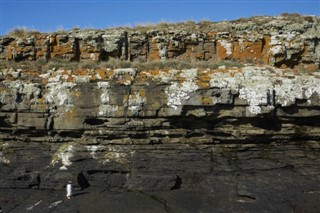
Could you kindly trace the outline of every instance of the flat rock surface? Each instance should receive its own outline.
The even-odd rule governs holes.
[[[285,183],[285,177],[273,183],[272,182],[272,177],[266,174],[265,177],[257,175],[255,180],[252,179],[255,175],[248,175],[243,179],[233,183],[235,187],[225,186],[220,186],[208,185],[206,190],[195,189],[191,190],[187,189],[180,189],[168,191],[110,191],[96,187],[90,187],[80,191],[75,191],[73,196],[69,201],[65,196],[64,190],[55,190],[33,189],[23,190],[1,189],[1,193],[0,202],[3,212],[17,213],[22,212],[96,212],[188,212],[271,212],[320,212],[320,207],[318,204],[320,196],[320,187],[313,186],[312,190],[309,185],[301,186],[298,182],[296,186],[292,183]],[[250,188],[250,180],[253,184],[262,180],[263,183],[255,189]],[[230,176],[223,179],[227,180],[235,180],[234,177]],[[279,175],[287,175],[286,172],[279,171]],[[271,181],[267,184],[263,181]],[[250,193],[255,190],[255,194]]]

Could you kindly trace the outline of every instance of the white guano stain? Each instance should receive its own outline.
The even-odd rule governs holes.
[[[59,162],[61,162],[62,166],[58,169],[63,170],[67,170],[67,167],[71,165],[72,163],[70,160],[71,156],[72,158],[74,154],[74,147],[71,143],[70,145],[61,145],[57,151],[54,155],[52,161],[51,160],[51,165],[53,165],[53,166]]]

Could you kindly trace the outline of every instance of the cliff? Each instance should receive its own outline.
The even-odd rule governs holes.
[[[71,31],[62,31],[54,33],[40,33],[18,29],[0,39],[0,61],[10,60],[19,61],[25,60],[52,59],[59,58],[76,61],[91,60],[99,60],[106,61],[112,58],[118,58],[122,60],[137,61],[167,59],[213,60],[230,59],[247,59],[263,62],[272,66],[293,68],[299,64],[308,69],[319,68],[320,49],[319,38],[320,32],[319,16],[301,16],[297,14],[288,14],[283,16],[273,17],[262,16],[228,22],[215,22],[204,21],[197,23],[191,22],[172,24],[163,23],[156,26],[148,26],[132,28],[121,28],[101,30],[87,30],[75,29]]]
[[[260,60],[283,68],[273,67],[269,65],[242,65],[231,67],[180,69],[167,68],[159,69],[114,68],[107,65],[94,69],[67,69],[58,67],[46,70],[33,70],[8,67],[0,69],[0,189],[24,189],[61,190],[69,179],[74,181],[75,190],[96,187],[100,190],[117,191],[125,189],[135,191],[154,191],[160,194],[149,196],[161,204],[158,211],[192,212],[186,204],[191,198],[192,207],[203,212],[218,211],[255,211],[260,208],[270,212],[276,209],[294,212],[319,210],[320,152],[320,72],[306,69],[319,67],[319,17],[300,17],[302,23],[290,23],[287,17],[259,17],[267,22],[257,26],[251,19],[244,22],[229,22],[232,32],[200,33],[200,28],[196,32],[151,30],[144,34],[138,30],[126,31],[119,30],[93,31],[76,30],[64,33],[34,35],[29,43],[30,37],[16,38],[8,36],[2,37],[2,60],[35,60],[41,57],[53,58],[58,57],[69,60],[103,60],[113,56],[125,60],[184,58],[208,60],[212,58],[236,58]],[[15,202],[6,193],[0,201],[17,212],[30,203],[22,202],[18,208]],[[48,207],[53,198],[43,199],[42,212],[50,211]],[[184,193],[175,198],[175,194],[161,195],[161,192],[180,191]],[[300,66],[300,69],[284,69],[284,67]],[[57,212],[64,210],[57,208]]]

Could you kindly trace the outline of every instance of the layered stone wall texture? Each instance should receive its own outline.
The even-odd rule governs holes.
[[[140,70],[132,68],[66,69],[55,69],[40,71],[6,68],[0,69],[0,189],[23,189],[62,190],[67,180],[73,180],[76,191],[89,186],[110,190],[164,191],[181,190],[205,195],[199,208],[208,213],[212,210],[249,211],[260,209],[272,212],[275,208],[288,212],[302,211],[311,212],[319,210],[320,154],[320,73],[307,71],[301,72],[264,65],[227,68],[223,65],[217,69],[162,69]],[[42,57],[54,58],[60,57],[72,60],[94,60],[118,57],[124,60],[194,57],[207,60],[211,57],[256,57],[274,65],[292,63],[319,66],[318,17],[312,17],[309,22],[284,24],[282,19],[278,17],[268,23],[270,27],[251,26],[249,21],[244,29],[239,26],[237,33],[200,33],[151,31],[144,35],[138,32],[110,31],[73,31],[65,34],[37,35],[33,39],[23,38],[2,37],[1,60],[35,60]]]
[[[185,59],[198,60],[245,59],[258,60],[270,65],[280,67],[288,67],[292,68],[298,65],[302,65],[309,69],[319,68],[320,48],[319,40],[320,30],[319,17],[315,16],[279,16],[277,17],[256,17],[251,19],[217,23],[209,22],[195,24],[167,25],[161,28],[156,26],[133,28],[122,28],[102,30],[82,30],[78,29],[53,33],[23,34],[19,36],[13,34],[0,38],[0,61],[11,60],[17,61],[26,60],[36,60],[40,58],[50,59],[59,58],[76,61],[89,60],[97,60],[106,61],[112,58],[118,58],[122,60],[138,61],[145,60]]]

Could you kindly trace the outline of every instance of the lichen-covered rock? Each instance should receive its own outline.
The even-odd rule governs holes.
[[[151,73],[132,69],[124,69],[104,70],[109,74],[96,77],[101,70],[90,70],[50,71],[37,75],[30,73],[23,74],[28,81],[13,79],[4,80],[0,82],[1,164],[10,170],[0,172],[1,178],[0,187],[21,187],[26,188],[34,186],[34,178],[18,179],[22,175],[29,175],[24,171],[30,171],[43,177],[50,175],[50,179],[42,179],[40,186],[53,188],[62,187],[63,179],[85,170],[89,182],[93,185],[102,184],[108,171],[116,171],[121,178],[120,182],[110,182],[113,187],[125,187],[135,189],[170,189],[171,179],[178,175],[184,179],[185,188],[192,183],[192,174],[186,171],[193,167],[197,174],[208,178],[213,175],[209,166],[216,161],[206,153],[190,150],[189,145],[202,146],[215,150],[218,143],[228,141],[227,146],[237,143],[245,143],[250,142],[259,147],[260,140],[264,143],[303,140],[306,144],[320,137],[318,121],[320,101],[320,80],[318,72],[298,74],[285,70],[268,67],[247,66],[242,68],[227,68],[223,67],[213,70],[188,69],[182,70],[166,69]],[[32,163],[36,150],[43,150],[38,157],[42,164]],[[2,70],[2,76],[11,76],[16,70]],[[230,163],[220,169],[228,171],[236,171]],[[262,162],[254,166],[266,166],[267,161],[261,157]],[[213,151],[214,155],[228,155],[223,151]],[[175,152],[181,149],[185,157],[177,156]],[[311,177],[318,181],[319,174],[310,173]],[[202,161],[206,163],[201,172],[198,168]],[[77,77],[86,76],[87,81],[79,81]],[[171,146],[175,151],[167,158]],[[311,167],[318,168],[317,159]],[[29,150],[22,154],[16,150]],[[148,180],[149,186],[141,183]],[[175,161],[167,165],[170,158]],[[292,151],[284,151],[290,156]],[[155,167],[155,162],[162,166]],[[224,145],[218,145],[224,150]],[[144,158],[150,159],[145,163]],[[18,178],[13,182],[12,177]]]
[[[0,38],[0,61],[10,61],[36,60],[43,58],[48,60],[57,58],[75,61],[91,60],[96,61],[107,61],[111,58],[134,61],[148,60],[184,59],[199,60],[248,59],[263,62],[272,66],[292,68],[296,66],[300,66],[310,69],[319,68],[320,59],[319,30],[319,17],[315,16],[284,15],[275,17],[268,17],[264,16],[243,20],[215,23],[211,22],[194,24],[193,28],[188,29],[188,25],[168,25],[166,29],[155,26],[150,28],[145,27],[143,31],[138,28],[95,30],[74,30],[49,34],[43,34],[16,36],[12,34]]]
[[[246,66],[240,67],[220,66],[216,69],[163,69],[141,70],[133,68],[65,69],[52,68],[46,71],[31,71],[26,69],[0,68],[0,189],[62,189],[68,180],[73,180],[75,191],[89,186],[99,188],[99,195],[102,190],[119,191],[124,189],[143,191],[161,191],[180,190],[186,194],[205,194],[198,207],[207,213],[215,209],[223,211],[258,210],[274,211],[275,206],[282,211],[294,211],[302,209],[308,212],[319,211],[320,152],[320,73],[262,66]],[[317,57],[311,44],[318,36],[311,30],[317,23],[317,17],[311,17],[307,24],[303,20],[296,25],[281,17],[273,21],[267,17],[258,19],[263,22],[260,27],[249,21],[245,24],[228,23],[236,28],[236,32],[204,33],[171,30],[167,32],[149,31],[147,36],[141,32],[131,31],[75,31],[49,36],[37,35],[32,39],[21,38],[16,46],[38,45],[38,38],[46,39],[47,49],[41,54],[78,60],[88,57],[92,59],[107,57],[120,57],[135,60],[140,58],[165,59],[173,57],[195,57],[209,59],[213,50],[220,58],[237,56],[250,57],[267,57],[269,63],[291,63],[293,58],[299,64],[305,60],[316,65]],[[7,55],[6,45],[16,42],[15,38],[5,37],[1,41]],[[177,201],[171,195],[162,201],[174,206]],[[0,202],[6,206],[13,202],[0,197]],[[218,44],[214,48],[208,47],[206,41]],[[84,56],[86,46],[92,56]],[[268,35],[270,29],[279,32]],[[257,33],[243,35],[245,31]],[[302,35],[309,36],[306,41]],[[288,33],[287,28],[295,32]]]

